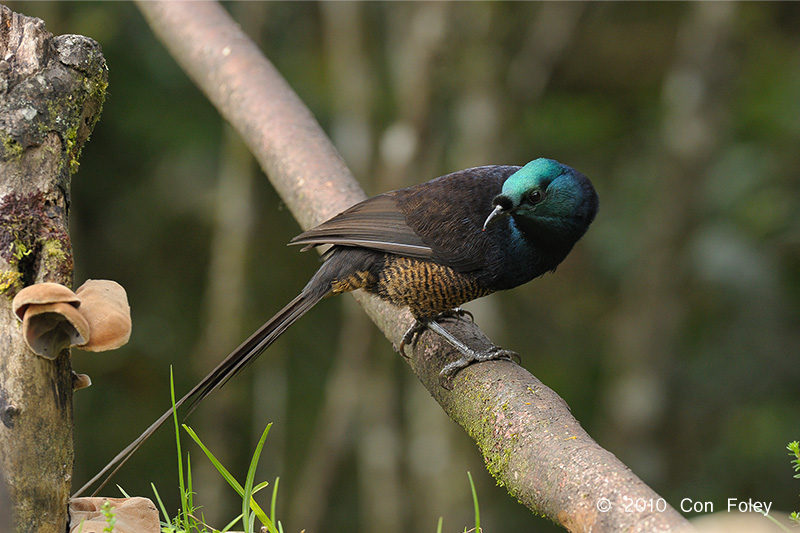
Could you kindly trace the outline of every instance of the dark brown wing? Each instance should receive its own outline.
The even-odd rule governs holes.
[[[383,194],[371,198],[357,204],[316,227],[293,238],[290,244],[299,244],[306,245],[305,250],[315,246],[327,244],[357,246],[418,258],[430,259],[433,253],[431,249],[406,223],[405,216],[399,209],[393,196]]]
[[[436,178],[420,185],[399,190],[394,192],[399,210],[403,213],[405,222],[433,251],[432,260],[461,272],[473,272],[486,268],[486,258],[490,256],[502,256],[502,250],[498,250],[499,242],[493,235],[503,224],[495,224],[489,231],[483,232],[483,224],[493,208],[492,201],[499,194],[506,179],[520,168],[515,166],[500,166],[495,165],[466,169]]]
[[[482,228],[486,218],[492,210],[492,200],[501,190],[503,182],[520,167],[513,166],[487,166],[467,169],[442,176],[418,185],[382,194],[355,205],[318,226],[295,237],[290,244],[304,244],[308,248],[325,244],[356,246],[437,262],[463,272],[478,270],[485,266],[485,258],[497,244]]]

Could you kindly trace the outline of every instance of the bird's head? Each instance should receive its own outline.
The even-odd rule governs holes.
[[[590,181],[581,173],[567,166],[550,159],[540,158],[529,163],[513,174],[504,182],[501,193],[494,198],[493,203],[494,208],[484,223],[484,230],[504,215],[511,215],[519,224],[524,233],[549,234],[555,238],[572,237],[574,242],[582,236],[596,215],[598,208],[598,196]]]

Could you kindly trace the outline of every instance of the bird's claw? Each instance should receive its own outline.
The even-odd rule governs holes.
[[[415,320],[414,324],[404,333],[396,350],[404,357],[408,357],[405,352],[405,346],[413,344],[415,336],[428,327],[426,323],[420,320]],[[431,320],[439,320],[452,319],[457,320],[465,317],[469,317],[470,321],[474,323],[474,315],[469,311],[461,307],[457,307],[450,310],[442,312]]]
[[[397,350],[404,358],[408,358],[405,352],[405,346],[413,343],[416,335],[427,327],[424,323],[418,320],[415,320],[411,327],[409,327],[402,337],[399,345]]]
[[[442,386],[447,389],[452,389],[452,381],[456,374],[468,366],[474,363],[497,360],[505,360],[520,364],[521,358],[518,353],[497,346],[493,346],[485,351],[475,352],[469,355],[463,354],[461,358],[444,366],[439,375]]]
[[[474,317],[473,313],[461,307],[457,307],[450,310],[441,313],[435,318],[436,320],[445,319],[450,319],[457,320],[462,318],[467,317],[474,323]]]

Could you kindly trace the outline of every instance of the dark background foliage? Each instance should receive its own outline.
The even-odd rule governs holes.
[[[800,437],[800,201],[800,5],[793,3],[246,3],[225,4],[315,114],[369,194],[420,182],[453,170],[490,163],[521,164],[541,155],[558,159],[590,175],[601,195],[601,213],[589,233],[555,274],[470,305],[480,324],[497,343],[523,354],[523,364],[565,399],[590,433],[677,508],[683,498],[713,502],[722,511],[728,498],[774,501],[773,509],[800,509],[800,502],[784,446]],[[135,323],[130,345],[108,356],[74,352],[72,365],[95,382],[76,396],[76,486],[93,474],[169,405],[169,366],[173,365],[180,394],[299,290],[317,266],[316,257],[284,245],[300,230],[234,135],[153,36],[133,4],[112,2],[12,2],[11,9],[42,18],[51,32],[89,35],[102,45],[110,71],[109,98],[72,183],[72,231],[78,283],[87,278],[114,278],[127,288]],[[260,432],[274,420],[258,479],[280,477],[279,513],[287,530],[435,531],[438,516],[445,516],[445,531],[462,531],[472,514],[466,470],[476,478],[485,531],[545,531],[551,528],[494,485],[469,438],[442,414],[391,347],[347,297],[324,301],[251,367],[187,420],[241,479]],[[150,496],[153,481],[172,510],[178,508],[174,439],[166,427],[143,448],[115,479],[129,494]],[[198,449],[191,447],[197,493],[207,518],[219,528],[239,511],[228,487],[222,486]]]

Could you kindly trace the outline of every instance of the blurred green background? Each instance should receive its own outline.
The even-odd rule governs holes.
[[[793,479],[785,446],[800,435],[800,3],[364,3],[225,3],[314,113],[369,195],[477,164],[521,164],[540,156],[553,157],[588,174],[600,193],[601,211],[594,225],[557,272],[509,293],[494,295],[468,306],[494,342],[523,354],[523,364],[565,399],[588,432],[676,507],[684,497],[724,508],[727,497],[770,501],[777,510],[800,510],[800,481]],[[112,278],[127,287],[135,326],[130,345],[105,356],[74,351],[73,367],[90,375],[95,385],[75,396],[76,440],[75,486],[82,484],[169,406],[169,365],[175,368],[178,394],[187,390],[221,358],[299,291],[317,266],[317,257],[284,245],[300,230],[238,139],[155,39],[134,4],[116,2],[10,2],[12,10],[42,18],[51,32],[85,34],[101,43],[111,73],[108,100],[73,180],[71,222],[78,284],[87,278]],[[473,527],[467,470],[476,478],[484,531],[558,531],[519,504],[487,474],[475,445],[441,410],[348,296],[325,301],[291,329],[269,352],[196,411],[187,421],[241,480],[259,434],[272,421],[258,480],[281,476],[278,511],[286,531],[435,531],[439,515],[450,533]],[[178,506],[174,436],[165,427],[139,451],[114,480],[132,495],[151,496],[154,481],[172,513]],[[199,449],[191,446],[197,498],[209,523],[219,528],[241,511],[232,492],[211,469]],[[119,496],[112,485],[103,494]]]

